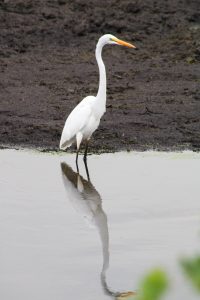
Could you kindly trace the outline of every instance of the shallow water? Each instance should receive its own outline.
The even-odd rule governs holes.
[[[75,173],[75,154],[59,155],[10,150],[1,150],[0,155],[0,239],[1,243],[0,254],[0,299],[5,300],[48,300],[81,299],[94,300],[114,299],[115,292],[137,291],[139,279],[150,269],[157,266],[162,267],[168,272],[171,282],[170,292],[165,295],[165,299],[200,299],[193,292],[182,274],[178,262],[180,257],[193,255],[200,252],[200,205],[199,196],[200,154],[186,153],[123,153],[96,155],[89,156],[88,161],[91,182],[88,183],[83,163],[80,156],[80,177]]]

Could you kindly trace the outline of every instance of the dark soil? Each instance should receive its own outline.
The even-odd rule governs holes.
[[[0,133],[1,139],[0,143],[3,147],[12,146],[40,147],[44,149],[58,149],[60,135],[67,115],[84,96],[96,94],[98,85],[98,70],[94,54],[95,46],[98,39],[103,33],[111,33],[122,39],[132,42],[137,46],[137,50],[114,46],[105,47],[103,56],[106,65],[108,85],[107,96],[107,112],[102,118],[100,127],[93,136],[90,150],[109,151],[128,149],[144,150],[149,149],[185,149],[200,150],[200,4],[199,0],[125,0],[121,1],[111,0],[12,0],[0,0]]]

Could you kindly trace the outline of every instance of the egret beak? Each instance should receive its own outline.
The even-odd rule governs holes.
[[[133,45],[133,44],[125,42],[125,41],[115,38],[112,38],[113,41],[120,45],[125,46],[131,48],[135,48],[137,47]]]

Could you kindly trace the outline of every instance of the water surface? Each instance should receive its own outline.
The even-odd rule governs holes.
[[[71,154],[57,155],[11,150],[1,150],[0,155],[0,239],[1,243],[0,254],[0,299],[5,300],[49,300],[80,299],[94,300],[115,299],[119,292],[136,291],[140,279],[147,271],[156,266],[163,267],[168,273],[172,283],[170,292],[166,294],[165,299],[198,299],[185,280],[178,263],[180,257],[193,255],[200,252],[200,208],[199,195],[200,155],[191,153],[159,153],[123,153],[96,155],[89,156],[88,163],[91,181],[87,180],[83,163],[80,156],[80,177],[75,171],[75,156]]]

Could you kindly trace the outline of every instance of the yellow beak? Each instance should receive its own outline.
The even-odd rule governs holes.
[[[133,44],[125,42],[125,41],[115,38],[113,38],[111,39],[117,43],[117,44],[131,48],[135,48],[137,47],[133,45]]]

